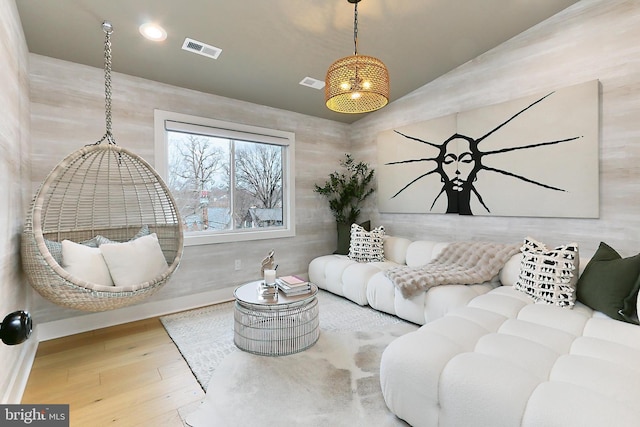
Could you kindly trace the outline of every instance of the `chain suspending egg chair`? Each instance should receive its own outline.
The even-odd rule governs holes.
[[[181,219],[174,200],[166,184],[148,163],[138,156],[116,144],[111,131],[111,36],[113,29],[110,23],[104,22],[102,26],[105,33],[105,90],[106,134],[97,142],[83,147],[67,156],[49,174],[36,193],[26,218],[22,239],[22,257],[23,267],[30,284],[45,298],[61,306],[86,311],[103,311],[119,308],[136,303],[154,293],[164,285],[178,266],[183,252],[183,236]],[[90,241],[101,235],[110,243],[130,241],[143,230],[147,230],[146,234],[155,233],[167,266],[164,272],[142,283],[110,286],[90,282],[75,276],[64,269],[56,248],[65,240],[78,243]]]

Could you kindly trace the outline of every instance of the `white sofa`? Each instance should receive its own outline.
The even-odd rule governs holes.
[[[414,241],[404,238],[392,236],[384,236],[384,262],[357,263],[344,255],[328,255],[317,257],[310,262],[308,273],[310,281],[314,283],[320,288],[344,297],[360,305],[369,305],[373,308],[421,325],[441,317],[451,310],[465,305],[474,298],[489,291],[499,285],[498,281],[466,286],[456,285],[438,286],[426,292],[409,299],[404,298],[391,281],[384,275],[384,271],[394,266],[403,265],[414,267],[424,265],[435,258],[449,242],[425,241]]]
[[[501,270],[500,279],[503,285],[473,299],[469,303],[422,327],[393,341],[382,354],[380,373],[382,392],[388,407],[393,413],[413,426],[542,426],[546,427],[625,426],[640,426],[640,327],[612,319],[577,302],[573,309],[533,302],[527,295],[512,287],[518,276],[519,262],[515,257]],[[580,260],[581,268],[587,264],[586,260]]]

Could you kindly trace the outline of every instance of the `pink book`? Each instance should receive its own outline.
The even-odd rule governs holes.
[[[280,280],[286,284],[290,286],[295,286],[304,285],[308,283],[308,282],[301,278],[297,276],[293,275],[288,275],[290,276],[285,276],[279,277]]]

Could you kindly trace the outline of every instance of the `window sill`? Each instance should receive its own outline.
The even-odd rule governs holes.
[[[223,233],[218,233],[186,232],[184,234],[184,246],[193,246],[213,244],[224,243],[249,241],[295,237],[295,229],[281,229],[254,231],[242,231]]]

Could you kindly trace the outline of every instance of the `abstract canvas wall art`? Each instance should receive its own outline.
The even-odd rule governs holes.
[[[599,82],[595,80],[561,89],[384,131],[378,135],[378,206],[381,213],[449,213],[471,215],[595,218],[599,217]]]

